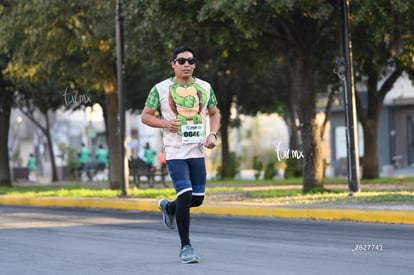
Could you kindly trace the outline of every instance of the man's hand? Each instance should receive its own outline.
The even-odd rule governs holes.
[[[209,134],[206,139],[206,140],[204,144],[205,147],[209,149],[213,149],[217,144],[217,139],[215,135],[211,134]]]
[[[166,129],[167,128],[169,132],[176,133],[179,131],[180,120],[176,118],[175,119],[169,120],[167,121],[167,125]]]

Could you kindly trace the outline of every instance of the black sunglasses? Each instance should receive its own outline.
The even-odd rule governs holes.
[[[196,63],[196,62],[195,58],[177,58],[179,59],[174,59],[174,62],[178,62],[180,65],[184,65],[187,60],[188,62],[188,64],[192,65]]]

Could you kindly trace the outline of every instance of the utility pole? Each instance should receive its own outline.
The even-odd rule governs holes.
[[[340,0],[341,32],[341,43],[343,58],[342,62],[343,62],[345,72],[344,83],[345,116],[346,124],[347,151],[348,169],[348,175],[349,195],[352,196],[352,193],[360,191],[360,184],[359,180],[360,176],[359,165],[358,134],[358,126],[356,108],[355,90],[352,57],[352,48],[351,35],[349,29],[349,6],[350,0]]]
[[[123,64],[123,50],[124,46],[123,41],[123,28],[121,12],[121,0],[117,0],[116,3],[115,19],[116,23],[116,43],[117,65],[117,87],[118,91],[119,125],[120,151],[120,155],[121,183],[122,192],[121,196],[123,197],[127,196],[128,184],[128,173],[126,172],[127,166],[127,162],[125,146],[125,110],[123,82],[124,82],[123,71],[124,71]]]

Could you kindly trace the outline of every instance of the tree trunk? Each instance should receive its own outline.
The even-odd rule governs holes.
[[[378,120],[367,120],[364,124],[363,130],[364,134],[364,145],[363,168],[363,178],[368,179],[379,178],[378,150],[378,136],[377,132],[378,124]]]
[[[357,107],[358,117],[363,127],[364,137],[364,154],[362,164],[363,164],[362,179],[371,179],[379,177],[379,169],[378,126],[381,109],[383,105],[383,101],[386,95],[392,88],[394,84],[401,75],[402,73],[402,69],[400,63],[396,60],[396,69],[385,80],[378,90],[378,81],[382,67],[376,70],[372,63],[367,63],[367,68],[365,73],[368,77],[368,100],[369,104],[366,110],[364,110],[361,101],[357,99]]]
[[[289,127],[290,131],[289,142],[289,148],[300,148],[299,137],[299,130],[297,124],[297,98],[298,97],[294,96],[294,92],[291,92],[289,97],[290,103],[288,104],[289,120]],[[302,172],[303,163],[302,159],[294,159],[294,172],[293,176],[297,177],[301,177],[303,170]]]
[[[128,161],[123,155],[121,159],[120,144],[120,133],[118,99],[118,95],[115,88],[116,84],[115,82],[106,81],[103,85],[105,93],[106,99],[106,108],[108,113],[107,120],[108,141],[109,163],[109,184],[111,189],[115,190],[121,188],[121,178],[122,174],[120,162],[124,159],[126,174],[128,175]],[[126,188],[128,187],[128,177],[126,175]]]
[[[10,120],[11,106],[4,106],[0,108],[0,186],[10,186],[12,185],[10,169],[8,149],[8,137],[10,125]]]
[[[57,170],[55,157],[51,135],[50,130],[50,123],[47,111],[44,115],[45,115],[46,127],[47,128],[43,129],[45,135],[47,139],[47,144],[48,144],[51,162],[52,176],[52,182],[57,182],[58,180],[58,175]]]
[[[303,191],[307,192],[315,188],[323,188],[323,169],[322,150],[320,134],[320,127],[317,122],[316,115],[315,91],[312,82],[312,73],[309,58],[305,55],[298,55],[297,52],[291,60],[292,94],[297,95],[296,99],[299,103],[298,106],[299,107],[298,112],[300,123],[300,130],[303,147],[302,151],[303,155],[290,156],[296,158],[303,158]],[[291,150],[295,150],[295,148],[290,148]]]
[[[323,166],[322,149],[320,135],[320,131],[321,129],[317,122],[315,117],[310,121],[308,121],[303,124],[301,128],[301,132],[303,137],[303,149],[304,158],[303,169],[304,173],[303,192],[308,192],[315,188],[323,188]]]
[[[229,135],[228,131],[230,123],[231,109],[232,100],[233,96],[231,88],[224,86],[225,91],[224,95],[219,103],[221,107],[221,128],[220,132],[221,134],[222,152],[221,150],[222,155],[221,178],[224,179],[233,177],[232,172],[232,167],[229,149]]]

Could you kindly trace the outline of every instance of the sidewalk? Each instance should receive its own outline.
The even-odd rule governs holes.
[[[216,215],[250,216],[259,217],[270,217],[294,219],[338,220],[387,223],[414,224],[414,204],[400,204],[392,203],[388,204],[340,205],[319,204],[295,205],[283,206],[270,203],[257,203],[245,201],[219,201],[211,200],[207,197],[204,204],[201,207],[192,209],[193,213],[201,214]],[[0,204],[9,205],[23,205],[47,207],[63,207],[86,208],[159,212],[157,199],[129,198],[80,198],[58,197],[38,197],[22,196],[4,195],[0,197]]]

